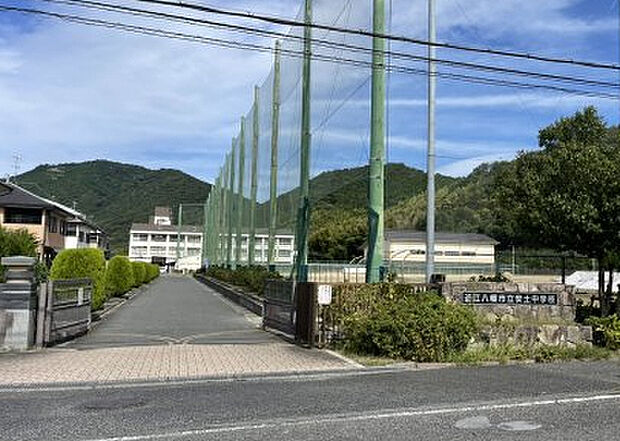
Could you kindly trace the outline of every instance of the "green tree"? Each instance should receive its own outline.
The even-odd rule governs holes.
[[[128,292],[133,287],[135,282],[131,263],[127,257],[119,256],[114,256],[109,262],[106,271],[106,291],[109,295],[116,296],[120,296]]]
[[[35,237],[25,229],[17,230],[8,230],[0,227],[0,257],[11,256],[22,256],[35,257],[37,253],[37,241]]]
[[[501,171],[496,183],[497,216],[501,224],[510,225],[520,242],[532,246],[546,246],[562,252],[572,251],[597,259],[599,263],[599,289],[602,311],[609,314],[610,294],[604,295],[604,284],[601,275],[605,268],[612,272],[615,261],[611,256],[618,252],[620,233],[620,147],[616,131],[610,130],[594,108],[589,107],[569,118],[564,118],[540,131],[539,140],[541,151],[521,153],[515,161]]]
[[[106,264],[103,251],[95,249],[68,249],[62,251],[54,260],[50,274],[51,280],[61,280],[85,278],[90,278],[93,282],[92,309],[96,310],[102,307],[106,299],[105,286],[105,276]]]

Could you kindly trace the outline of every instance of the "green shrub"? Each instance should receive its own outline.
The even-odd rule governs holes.
[[[599,338],[595,340],[603,346],[612,350],[616,350],[620,349],[620,316],[616,314],[604,318],[592,317],[586,320],[586,324],[592,326],[596,337],[598,333]]]
[[[470,308],[460,305],[449,303],[439,295],[426,293],[392,298],[384,297],[378,299],[372,309],[365,313],[359,311],[345,319],[345,332],[346,338],[345,349],[360,354],[364,354],[424,362],[436,362],[445,360],[454,353],[463,352],[478,328],[475,312]],[[381,289],[381,285],[369,285],[377,290]]]
[[[145,263],[141,262],[131,262],[133,272],[134,280],[134,287],[139,287],[145,283],[146,273]]]
[[[105,270],[106,264],[104,255],[101,250],[93,249],[68,249],[61,252],[55,259],[52,266],[50,274],[50,279],[55,280],[60,280],[86,278],[90,278],[93,282],[92,309],[96,310],[101,308],[106,300],[105,283]]]
[[[127,257],[115,256],[109,261],[106,273],[106,292],[112,296],[120,296],[128,292],[135,284],[132,265]]]
[[[239,267],[235,270],[213,266],[206,271],[207,276],[215,278],[230,284],[244,288],[253,293],[262,296],[264,292],[266,281],[272,279],[280,279],[281,275],[276,272],[271,272],[265,267],[256,266],[248,267]]]
[[[149,282],[154,280],[160,276],[160,269],[159,265],[153,264],[149,264],[147,268],[147,277]]]

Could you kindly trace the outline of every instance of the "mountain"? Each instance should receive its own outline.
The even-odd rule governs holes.
[[[211,185],[182,172],[170,169],[153,170],[138,166],[107,161],[99,160],[89,162],[52,165],[42,165],[17,177],[15,181],[19,185],[39,195],[71,207],[75,204],[76,208],[102,227],[110,235],[113,252],[126,253],[130,226],[135,222],[146,222],[153,212],[154,207],[158,205],[176,207],[181,203],[204,203],[209,193]],[[184,218],[187,223],[201,223],[203,213],[201,208],[190,208]]]

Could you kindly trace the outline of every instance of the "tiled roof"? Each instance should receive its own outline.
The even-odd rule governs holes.
[[[15,207],[50,209],[58,208],[52,202],[31,193],[14,184],[4,182],[0,184],[0,206]]]

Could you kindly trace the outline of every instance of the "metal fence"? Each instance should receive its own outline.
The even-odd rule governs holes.
[[[91,305],[93,289],[93,282],[89,279],[76,279],[72,280],[63,280],[51,281],[42,285],[39,300],[39,318],[37,328],[37,344],[41,346],[46,345],[53,345],[81,335],[87,332],[91,323]]]

